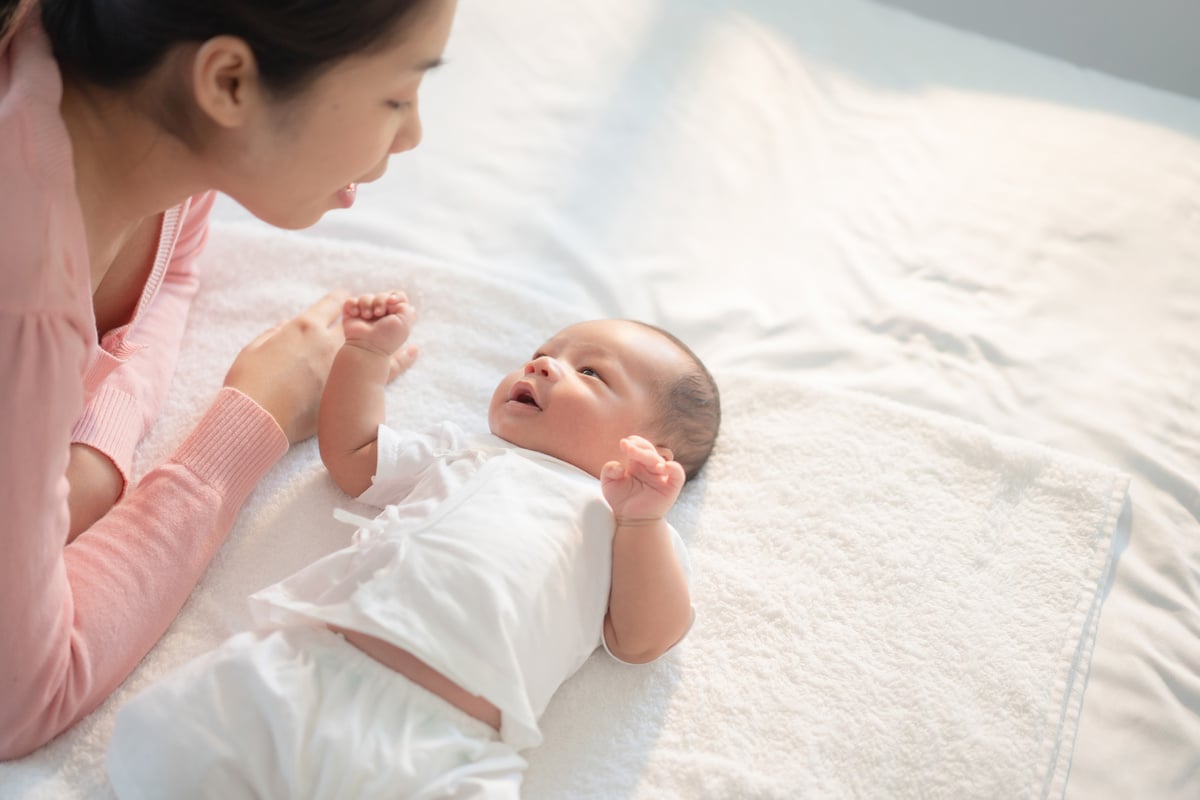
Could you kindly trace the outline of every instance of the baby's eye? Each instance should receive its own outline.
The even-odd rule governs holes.
[[[392,109],[397,111],[406,109],[411,106],[411,102],[395,100],[388,100],[386,104]]]
[[[577,370],[582,374],[592,377],[599,378],[599,374],[593,369],[589,367],[584,367]]]

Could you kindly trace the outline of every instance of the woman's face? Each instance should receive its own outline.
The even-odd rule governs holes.
[[[263,101],[239,139],[235,154],[224,159],[215,185],[260,219],[279,227],[292,229],[310,226],[331,209],[346,208],[353,204],[355,185],[375,180],[384,175],[390,155],[415,148],[423,137],[417,97],[424,73],[439,63],[449,36],[456,5],[455,0],[431,0],[408,21],[399,40],[369,55],[352,57],[327,70],[299,95],[273,104]]]

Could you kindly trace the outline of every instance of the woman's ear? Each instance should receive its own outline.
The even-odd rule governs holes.
[[[257,64],[252,51],[244,40],[236,36],[220,35],[205,41],[194,53],[192,68],[193,90],[197,104],[217,125],[228,128],[239,127],[246,122],[255,104],[260,101]]]

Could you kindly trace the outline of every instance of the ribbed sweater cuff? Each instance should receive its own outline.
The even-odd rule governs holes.
[[[288,449],[287,438],[271,415],[247,396],[235,389],[224,387],[197,426],[176,453],[174,460],[190,469],[205,482],[219,491],[234,508],[239,508],[255,485]]]
[[[128,486],[129,470],[135,448],[142,434],[141,414],[136,401],[126,392],[111,386],[102,386],[88,402],[82,414],[76,422],[72,434],[72,442],[87,445],[99,451],[109,458],[120,472],[125,486]]]

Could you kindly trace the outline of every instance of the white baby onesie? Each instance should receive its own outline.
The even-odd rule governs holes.
[[[614,521],[596,478],[560,459],[513,446],[491,435],[470,437],[451,423],[420,433],[402,433],[380,426],[378,468],[371,487],[358,500],[385,509],[374,521],[362,520],[351,544],[251,597],[251,610],[258,623],[289,623],[305,618],[360,631],[410,651],[467,690],[486,698],[502,711],[501,738],[517,750],[537,746],[542,739],[537,723],[555,690],[603,643],[603,621],[608,606]],[[677,532],[671,529],[675,551],[688,572],[686,551]]]

